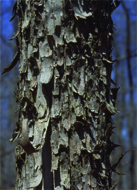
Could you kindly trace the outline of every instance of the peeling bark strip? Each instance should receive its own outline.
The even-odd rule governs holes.
[[[19,52],[17,51],[13,59],[7,67],[5,68],[4,69],[2,73],[3,74],[9,71],[13,68],[14,68],[14,67],[17,63],[19,59]]]
[[[111,0],[100,1],[84,0],[17,0],[16,8],[16,12],[19,17],[20,27],[18,36],[19,40],[20,59],[18,85],[16,96],[19,107],[19,120],[13,135],[14,139],[18,134],[19,140],[16,149],[17,176],[16,181],[16,189],[33,189],[64,190],[68,189],[73,190],[102,190],[108,190],[112,187],[111,180],[111,176],[112,170],[109,158],[111,151],[117,146],[109,139],[112,133],[113,125],[111,115],[116,114],[118,109],[114,108],[116,98],[110,88],[111,83],[112,57],[112,32],[113,23],[111,17],[111,13],[119,3]],[[47,155],[51,156],[51,161]]]

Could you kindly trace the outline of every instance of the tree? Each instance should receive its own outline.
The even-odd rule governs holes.
[[[3,72],[4,73],[12,69],[19,59],[19,67],[18,88],[16,94],[16,98],[18,105],[18,120],[11,141],[14,141],[19,138],[16,148],[16,189],[72,189],[102,189],[109,190],[114,188],[111,182],[111,175],[117,164],[112,166],[109,159],[111,151],[117,146],[110,139],[113,128],[113,122],[111,116],[117,112],[115,105],[117,87],[111,89],[111,83],[115,84],[111,79],[112,63],[112,44],[113,22],[111,18],[111,13],[120,3],[111,0],[101,1],[58,0],[54,1],[50,0],[43,1],[17,0],[13,8],[14,15],[11,20],[17,15],[19,16],[18,32],[15,36],[17,43],[18,50],[12,62]]]
[[[137,128],[136,121],[136,96],[135,92],[136,86],[136,73],[135,75],[136,67],[136,56],[135,49],[136,45],[135,36],[135,26],[136,19],[134,14],[135,10],[134,8],[136,3],[134,0],[132,5],[129,1],[121,1],[121,7],[114,12],[117,16],[121,18],[115,26],[119,32],[119,36],[117,30],[116,33],[118,35],[113,34],[114,40],[113,45],[115,56],[118,62],[114,64],[115,79],[114,79],[117,84],[119,83],[121,87],[120,88],[119,96],[118,96],[116,105],[120,112],[121,113],[115,116],[117,127],[116,131],[115,131],[117,135],[114,142],[122,146],[114,153],[114,156],[111,155],[114,161],[116,160],[117,156],[123,152],[127,149],[131,149],[133,151],[130,151],[119,165],[117,169],[120,173],[127,174],[120,176],[116,176],[119,182],[117,189],[137,189],[136,177],[137,173],[136,160],[137,155],[135,150],[137,149],[136,137],[135,136]],[[114,176],[112,180],[116,180]]]
[[[16,113],[17,106],[15,102],[15,96],[14,91],[17,87],[16,83],[17,79],[17,74],[18,70],[16,66],[12,71],[7,73],[2,77],[0,79],[0,93],[0,103],[0,156],[0,189],[7,188],[13,186],[14,188],[15,180],[15,173],[16,175],[15,166],[15,144],[10,142],[11,135],[17,120]],[[1,25],[0,36],[0,44],[1,48],[0,55],[0,59],[1,70],[3,70],[5,66],[6,65],[10,62],[16,51],[17,50],[15,42],[6,40],[10,38],[14,30],[16,31],[17,27],[17,18],[15,18],[9,25],[9,18],[12,14],[11,7],[16,2],[11,0],[8,4],[8,1],[1,1],[0,4],[0,21]],[[5,56],[5,52],[8,52],[8,56]],[[5,31],[4,22],[6,25],[6,29]]]

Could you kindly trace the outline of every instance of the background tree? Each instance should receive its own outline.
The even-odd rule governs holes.
[[[14,151],[15,147],[15,144],[11,143],[9,140],[11,137],[12,132],[16,124],[17,114],[16,115],[17,106],[15,103],[15,96],[14,91],[15,91],[17,87],[16,82],[17,84],[17,75],[18,69],[19,68],[15,67],[16,68],[9,73],[6,73],[4,77],[3,76],[2,78],[0,73],[0,165],[1,169],[0,174],[0,189],[4,187],[6,188],[9,187],[14,186],[15,182],[15,155]],[[7,39],[11,38],[13,34],[13,32],[17,30],[17,18],[15,18],[9,25],[9,20],[12,15],[12,8],[15,2],[16,1],[1,1],[0,4],[0,58],[0,69],[1,73],[6,65],[11,61],[17,48],[16,47],[15,41],[8,41]],[[5,6],[4,5],[3,7],[4,3],[8,3]]]
[[[115,79],[114,79],[116,83],[120,84],[120,88],[119,95],[117,99],[117,106],[121,113],[115,117],[117,126],[116,131],[118,138],[115,135],[115,142],[121,145],[121,146],[113,156],[114,161],[117,157],[117,153],[118,155],[128,149],[134,149],[134,151],[129,152],[122,161],[119,165],[118,171],[126,175],[121,176],[117,176],[117,180],[119,177],[118,189],[134,189],[137,187],[136,178],[137,174],[136,165],[137,155],[135,150],[137,150],[137,144],[135,136],[137,130],[136,113],[136,73],[136,55],[137,57],[136,50],[136,35],[135,37],[136,31],[136,15],[134,7],[136,6],[136,1],[130,2],[126,1],[122,1],[120,7],[115,12],[119,17],[119,24],[117,24],[117,28],[119,32],[114,33],[114,40],[113,44],[114,50],[114,55],[118,61],[114,65],[114,75]]]

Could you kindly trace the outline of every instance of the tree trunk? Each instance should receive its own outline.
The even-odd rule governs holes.
[[[116,146],[111,142],[110,138],[113,127],[111,116],[118,111],[114,108],[117,88],[110,89],[111,82],[112,58],[112,31],[113,23],[111,17],[112,11],[118,6],[119,2],[110,0],[103,1],[81,0],[37,0],[33,1],[29,0],[17,0],[17,4],[15,4],[15,11],[19,17],[19,28],[17,40],[19,60],[20,60],[19,67],[18,88],[16,95],[19,108],[19,118],[11,140],[14,141],[19,138],[18,144],[16,147],[16,168],[17,172],[16,179],[16,189],[29,189],[64,190],[68,189],[72,190],[76,189],[81,190],[98,190],[96,189],[108,190],[113,189],[111,182],[111,178],[112,168],[109,159],[110,153]]]

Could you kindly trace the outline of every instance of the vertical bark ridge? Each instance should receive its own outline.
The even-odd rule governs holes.
[[[111,116],[117,112],[114,105],[113,95],[110,88],[110,82],[112,66],[113,61],[111,57],[112,45],[112,31],[113,23],[111,17],[111,11],[112,1],[101,1],[45,0],[36,1],[24,0],[17,0],[17,8],[21,25],[21,30],[19,36],[20,65],[19,67],[20,75],[18,80],[17,101],[19,105],[19,120],[17,124],[19,126],[14,132],[13,136],[19,136],[19,142],[16,151],[17,174],[16,189],[33,189],[41,184],[41,188],[50,187],[56,190],[76,189],[80,190],[103,189],[109,190],[111,186],[111,167],[109,159],[110,153],[116,146],[111,142],[110,137],[113,127]],[[51,165],[51,173],[48,175],[53,175],[50,179],[51,185],[44,184],[47,180],[42,181],[46,176],[46,170],[42,169],[45,162],[44,159]],[[49,159],[43,155],[43,162],[42,159],[42,147],[44,152],[47,147],[47,154],[51,152],[51,164]],[[47,133],[50,127],[51,133]],[[45,139],[46,137],[46,143],[44,147]]]

